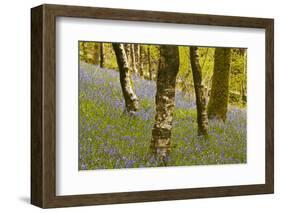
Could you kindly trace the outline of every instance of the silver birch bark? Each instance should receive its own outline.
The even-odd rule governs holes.
[[[133,89],[131,80],[130,75],[130,68],[128,64],[127,58],[123,44],[115,43],[113,43],[113,48],[115,52],[120,74],[120,81],[123,94],[125,102],[125,112],[130,113],[128,114],[133,114],[138,110],[139,106],[139,101]]]
[[[206,108],[206,96],[204,93],[204,86],[202,83],[202,72],[201,67],[199,61],[199,55],[198,48],[196,47],[190,47],[190,58],[192,71],[193,77],[194,86],[196,99],[197,113],[198,134],[199,136],[203,136],[207,137],[208,135],[208,130],[207,132],[208,126],[208,118]]]
[[[160,162],[166,165],[166,160],[171,148],[171,136],[173,115],[173,111],[175,104],[175,92],[176,78],[179,68],[179,54],[178,47],[172,46],[162,45],[160,49],[160,55],[159,70],[157,78],[156,106],[156,111],[155,122],[154,126],[152,130],[152,137],[151,141],[150,148],[153,154],[155,154],[158,159],[160,159]]]

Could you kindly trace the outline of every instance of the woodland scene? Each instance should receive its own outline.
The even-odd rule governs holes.
[[[186,46],[146,44],[112,43],[85,41],[79,41],[79,164],[79,170],[134,168],[161,167],[170,166],[190,166],[246,163],[247,143],[247,49],[242,48]]]

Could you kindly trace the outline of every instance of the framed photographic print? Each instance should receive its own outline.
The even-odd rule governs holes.
[[[272,19],[147,11],[44,4],[31,9],[31,124],[31,203],[42,208],[171,200],[273,193],[274,189],[274,20]]]

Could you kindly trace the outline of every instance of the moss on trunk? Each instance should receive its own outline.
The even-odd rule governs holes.
[[[215,53],[214,71],[213,76],[210,99],[208,106],[208,115],[209,119],[216,119],[224,121],[226,120],[228,104],[229,92],[229,80],[230,72],[231,52],[231,48],[216,48]]]

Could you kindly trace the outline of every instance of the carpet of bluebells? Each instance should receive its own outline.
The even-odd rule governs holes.
[[[102,69],[99,67],[81,62],[80,66],[79,83],[79,105],[80,109],[79,118],[79,170],[105,169],[126,168],[153,167],[158,166],[157,161],[149,155],[149,146],[151,138],[151,132],[154,121],[155,111],[155,106],[154,99],[156,91],[156,86],[154,81],[145,80],[135,76],[132,77],[136,93],[140,101],[140,109],[135,116],[129,116],[123,113],[124,109],[124,103],[119,78],[119,74],[116,70]],[[210,138],[206,140],[197,136],[196,110],[196,106],[193,98],[178,90],[176,90],[176,106],[174,112],[173,128],[172,133],[172,149],[169,157],[167,166],[209,165],[218,164],[227,164],[246,163],[246,110],[232,106],[229,109],[227,121],[224,123],[217,121],[209,121],[209,132]]]

